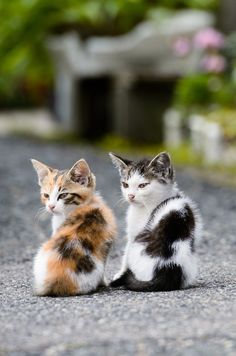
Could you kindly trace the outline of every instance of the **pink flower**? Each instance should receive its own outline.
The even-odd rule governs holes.
[[[213,48],[214,49],[219,49],[223,47],[225,38],[223,34],[219,32],[212,28],[205,28],[197,33],[194,38],[194,44],[196,48],[203,49]]]
[[[202,69],[207,72],[218,73],[219,73],[223,72],[226,66],[226,61],[224,57],[220,55],[216,54],[211,54],[213,55],[206,55],[206,56],[202,58],[201,65]]]
[[[176,39],[173,45],[173,48],[176,55],[180,57],[184,57],[184,56],[188,55],[191,49],[191,45],[189,39],[185,37],[178,37],[180,38]]]

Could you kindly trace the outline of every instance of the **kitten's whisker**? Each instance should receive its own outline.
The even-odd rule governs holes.
[[[126,203],[126,201],[124,197],[122,197],[116,202],[115,206],[120,205]]]
[[[43,207],[39,209],[34,218],[35,221],[37,222],[41,219],[45,217],[47,215],[47,211],[46,211],[45,207]]]
[[[40,207],[35,215],[36,218],[39,214],[41,214],[45,209],[45,207],[41,207],[41,209]]]

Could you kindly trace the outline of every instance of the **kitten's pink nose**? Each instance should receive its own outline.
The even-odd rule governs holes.
[[[135,197],[135,195],[133,194],[128,194],[128,199],[129,197],[130,201],[133,201]]]
[[[49,208],[52,212],[55,208],[55,205],[50,204],[49,207]]]

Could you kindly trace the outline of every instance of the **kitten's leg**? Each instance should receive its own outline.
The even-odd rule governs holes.
[[[104,276],[99,285],[101,287],[107,287],[109,283],[108,282],[106,277]]]
[[[122,264],[120,269],[119,272],[117,272],[113,278],[113,281],[117,281],[116,280],[120,279],[120,277],[124,274],[127,269],[128,263],[127,264],[128,260],[128,254],[130,247],[131,243],[128,241],[125,248],[124,254],[122,260]]]

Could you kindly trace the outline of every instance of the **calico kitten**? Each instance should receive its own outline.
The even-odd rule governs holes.
[[[107,206],[99,195],[95,191],[95,176],[91,172],[89,167],[85,160],[81,159],[68,171],[61,171],[51,168],[35,160],[31,161],[38,175],[38,181],[41,188],[41,199],[46,208],[46,210],[52,214],[52,222],[53,232],[52,236],[39,250],[34,261],[34,269],[35,291],[37,295],[66,296],[87,293],[95,290],[99,285],[103,284],[104,272],[107,256],[116,233],[116,226],[114,217],[112,211]]]
[[[146,159],[136,162],[125,159],[110,153],[111,158],[114,164],[119,170],[121,178],[121,189],[124,197],[129,204],[127,215],[127,236],[128,240],[123,258],[121,270],[115,276],[111,286],[116,287],[123,285],[129,290],[140,291],[165,291],[181,289],[192,284],[197,274],[197,267],[195,253],[195,246],[201,234],[201,220],[194,203],[179,190],[175,181],[174,172],[169,155],[164,151],[151,160]]]

